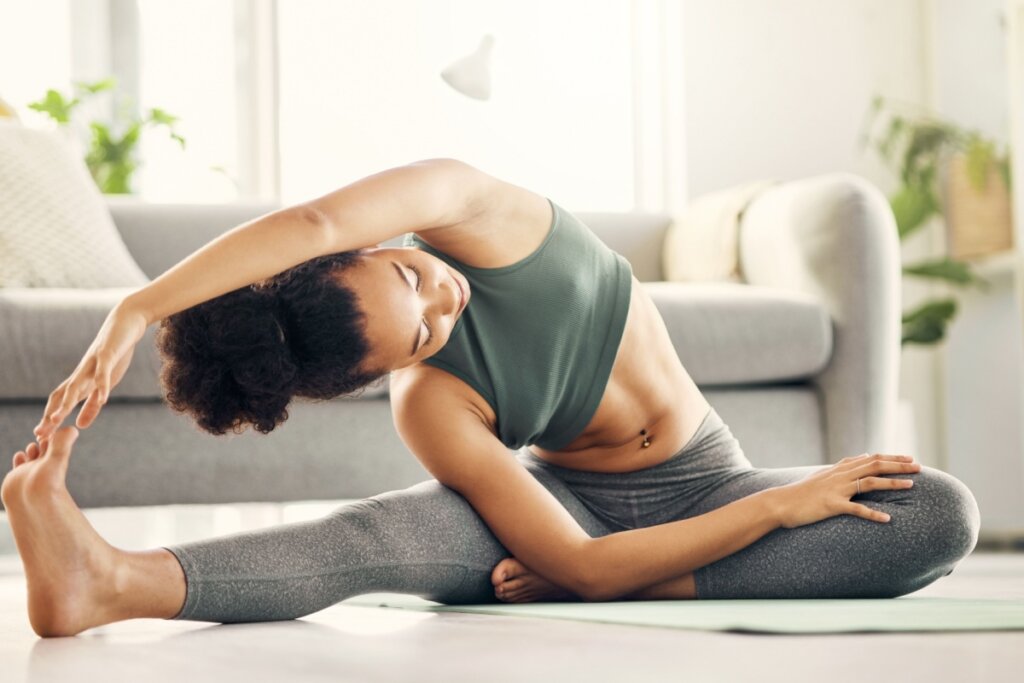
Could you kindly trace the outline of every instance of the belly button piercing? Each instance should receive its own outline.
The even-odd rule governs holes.
[[[643,428],[640,432],[640,436],[644,436],[644,440],[641,447],[646,448],[650,446],[650,437],[646,436],[647,434],[647,430]]]

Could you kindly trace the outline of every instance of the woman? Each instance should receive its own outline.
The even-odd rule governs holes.
[[[892,597],[912,592],[951,572],[977,541],[978,510],[970,491],[955,478],[900,455],[861,454],[827,466],[754,469],[734,437],[682,367],[657,310],[623,259],[556,203],[453,159],[431,159],[383,171],[320,198],[238,225],[115,306],[76,370],[51,394],[35,436],[3,483],[3,498],[27,573],[31,624],[40,635],[69,635],[97,625],[138,616],[228,622],[295,618],[364,592],[407,592],[442,602],[793,597]],[[266,433],[285,420],[292,397],[327,398],[350,392],[390,372],[393,419],[403,441],[436,479],[343,506],[325,518],[142,552],[114,549],[93,531],[64,489],[64,475],[76,429],[57,427],[82,400],[77,425],[87,429],[128,367],[134,346],[156,320],[168,401],[213,434],[251,426]],[[410,232],[403,249],[372,246]]]

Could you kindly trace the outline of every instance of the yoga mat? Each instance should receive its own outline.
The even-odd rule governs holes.
[[[908,596],[891,599],[720,600],[694,601],[633,601],[598,603],[559,603],[444,605],[409,595],[378,593],[353,597],[339,604],[362,607],[385,607],[432,612],[454,612],[559,619],[683,629],[769,633],[811,633],[1024,630],[1024,599],[981,599],[916,597]]]

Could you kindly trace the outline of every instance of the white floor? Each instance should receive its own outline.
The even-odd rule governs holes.
[[[24,581],[16,555],[0,556],[0,679],[3,683],[75,681],[303,681],[615,681],[856,681],[889,679],[901,681],[1020,681],[1024,670],[1024,632],[913,634],[904,633],[803,636],[736,634],[464,614],[430,614],[339,605],[293,622],[229,625],[142,620],[101,627],[72,638],[38,639],[31,631],[25,613]],[[145,547],[317,515],[337,502],[291,506],[243,506],[87,511],[100,533],[120,547]],[[974,553],[947,577],[918,592],[918,596],[1024,598],[1024,554]],[[9,530],[0,514],[0,553],[10,547]]]

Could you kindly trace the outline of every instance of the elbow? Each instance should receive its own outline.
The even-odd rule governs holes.
[[[576,594],[583,602],[602,602],[614,600],[618,595],[618,591],[610,590],[606,582],[603,582],[600,577],[594,576],[581,577],[578,582]]]
[[[600,602],[612,600],[618,597],[618,592],[610,585],[607,573],[602,571],[603,564],[593,558],[593,543],[586,545],[577,555],[577,562],[572,572],[572,591],[582,600],[586,602]]]

